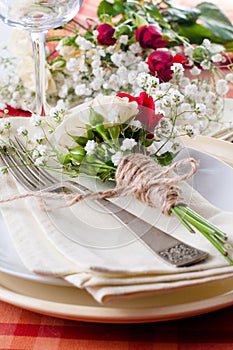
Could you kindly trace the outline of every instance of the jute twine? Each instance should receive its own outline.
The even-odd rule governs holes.
[[[174,163],[164,170],[158,163],[151,158],[142,154],[136,154],[138,153],[124,156],[117,167],[115,179],[116,179],[116,187],[113,189],[85,194],[71,193],[68,194],[64,193],[46,192],[45,190],[24,193],[0,200],[0,203],[4,203],[20,199],[31,197],[38,197],[44,199],[48,198],[57,199],[66,199],[66,204],[58,208],[69,207],[85,199],[90,199],[111,198],[123,196],[128,196],[132,195],[142,202],[152,207],[160,208],[163,214],[168,216],[171,214],[170,209],[179,204],[185,204],[183,199],[181,196],[181,190],[178,185],[180,182],[188,179],[194,175],[197,169],[197,163],[193,158],[183,159]],[[173,174],[173,171],[179,167],[189,163],[190,171],[182,175]]]

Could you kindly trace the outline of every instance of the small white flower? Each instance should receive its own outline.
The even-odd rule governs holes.
[[[39,156],[39,157],[35,159],[35,165],[37,166],[41,166],[46,165],[47,161],[48,161],[48,157],[46,156]]]
[[[149,75],[148,73],[143,72],[139,74],[138,75],[136,79],[137,81],[139,86],[141,87],[145,87],[147,84],[148,79]]]
[[[35,114],[31,114],[33,115],[30,117],[30,123],[34,126],[40,126],[42,122],[42,120],[41,116]]]
[[[203,68],[201,69],[208,70],[211,68],[211,62],[210,61],[206,59],[207,60],[203,60],[200,64],[200,66]]]
[[[183,75],[184,69],[183,65],[179,63],[173,63],[172,67],[171,65],[171,70],[172,70],[174,75],[177,76]]]
[[[123,157],[123,154],[119,151],[117,152],[111,156],[111,159],[114,165],[114,166],[118,166],[120,162]]]
[[[190,84],[186,86],[185,89],[185,95],[190,96],[196,96],[198,94],[198,90],[197,86],[193,84]]]
[[[80,84],[76,86],[75,89],[75,93],[78,97],[79,96],[85,95],[86,87],[86,85],[84,84]]]
[[[45,138],[45,136],[43,132],[41,130],[40,132],[33,134],[33,141],[36,143],[40,144]]]
[[[201,69],[200,69],[196,66],[194,66],[190,71],[191,74],[195,76],[196,76],[200,75],[201,71]]]
[[[225,78],[228,82],[233,83],[233,73],[228,73],[225,77]]]
[[[28,134],[28,130],[25,128],[27,127],[21,126],[17,129],[17,134],[20,136],[27,136]]]
[[[226,80],[222,79],[219,79],[216,84],[216,90],[218,94],[222,96],[226,94],[228,92],[229,88],[229,87]]]
[[[182,103],[184,99],[184,97],[178,90],[174,90],[173,92],[172,90],[171,97],[173,102],[177,104],[178,103]]]
[[[216,63],[221,62],[224,60],[225,60],[223,56],[219,53],[216,54],[211,57],[212,62]]]
[[[114,53],[113,55],[112,53],[111,60],[117,67],[123,66],[122,65],[122,61],[123,55],[119,53]]]
[[[202,43],[202,44],[206,49],[210,49],[211,47],[211,43],[209,39],[204,39]]]
[[[132,43],[129,47],[129,49],[132,53],[136,54],[140,52],[141,48],[138,42],[133,44]]]
[[[3,132],[5,130],[9,130],[11,127],[11,123],[9,119],[3,119],[2,121],[1,119],[0,126],[0,132]]]
[[[186,125],[185,128],[185,130],[188,136],[190,137],[194,137],[196,133],[194,128],[193,125]]]
[[[75,42],[79,47],[80,49],[85,51],[90,50],[93,46],[93,44],[89,41],[84,38],[85,37],[78,36],[75,41]]]
[[[67,61],[66,66],[66,67],[69,71],[73,71],[76,70],[78,66],[78,62],[79,62],[77,58],[71,58]]]
[[[137,129],[141,129],[142,127],[142,123],[138,120],[132,119],[134,120],[130,121],[129,126],[130,124],[133,128]]]
[[[128,41],[128,35],[121,35],[119,39],[119,42],[122,44],[127,45]]]
[[[86,150],[87,155],[91,155],[93,154],[96,147],[97,147],[97,143],[93,140],[88,140],[84,148],[85,152]]]
[[[128,138],[124,139],[120,148],[123,151],[130,150],[134,149],[132,148],[137,145],[137,141],[136,143],[135,139],[131,139]]]
[[[93,36],[96,41],[97,39],[97,38],[99,34],[100,33],[96,30],[93,31]]]
[[[206,106],[205,105],[201,103],[197,103],[195,107],[194,112],[197,116],[198,115],[205,113],[206,109]]]

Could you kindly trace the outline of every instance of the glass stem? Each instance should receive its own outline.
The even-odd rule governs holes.
[[[36,113],[41,116],[45,116],[47,111],[46,110],[46,97],[45,74],[45,51],[46,31],[42,31],[44,32],[30,32],[31,36],[34,58],[35,77],[36,91]]]

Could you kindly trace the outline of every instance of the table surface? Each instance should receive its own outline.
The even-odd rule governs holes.
[[[144,324],[129,324],[123,325],[94,323],[71,321],[47,316],[31,312],[0,301],[0,350],[6,349],[29,350],[56,350],[61,349],[76,350],[108,350],[138,350],[143,349],[147,350],[158,349],[180,350],[193,349],[200,350],[204,349],[233,350],[233,306],[221,310],[198,316],[172,321],[160,322]],[[94,18],[96,6],[99,0],[85,0],[82,8],[79,14],[79,18],[83,20],[87,17]],[[228,0],[213,0],[213,2],[224,9],[231,18],[233,18],[233,7]],[[186,0],[176,0],[181,4],[190,3]],[[192,0],[192,6],[201,1]]]

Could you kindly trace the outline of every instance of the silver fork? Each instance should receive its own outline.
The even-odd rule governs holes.
[[[157,228],[144,221],[131,213],[121,208],[116,204],[105,199],[96,199],[97,203],[115,218],[121,222],[126,227],[139,239],[157,255],[167,262],[178,267],[187,266],[192,265],[206,259],[208,255],[208,253],[191,246],[177,239]],[[22,142],[16,137],[14,145],[16,152],[12,155],[9,153],[0,153],[0,157],[5,165],[8,167],[15,179],[29,191],[33,191],[44,190],[57,192],[66,189],[70,191],[86,194],[91,192],[86,187],[74,181],[69,180],[69,181],[58,182],[58,180],[48,172],[38,167],[26,164],[26,150]],[[33,165],[33,159],[29,160]]]

